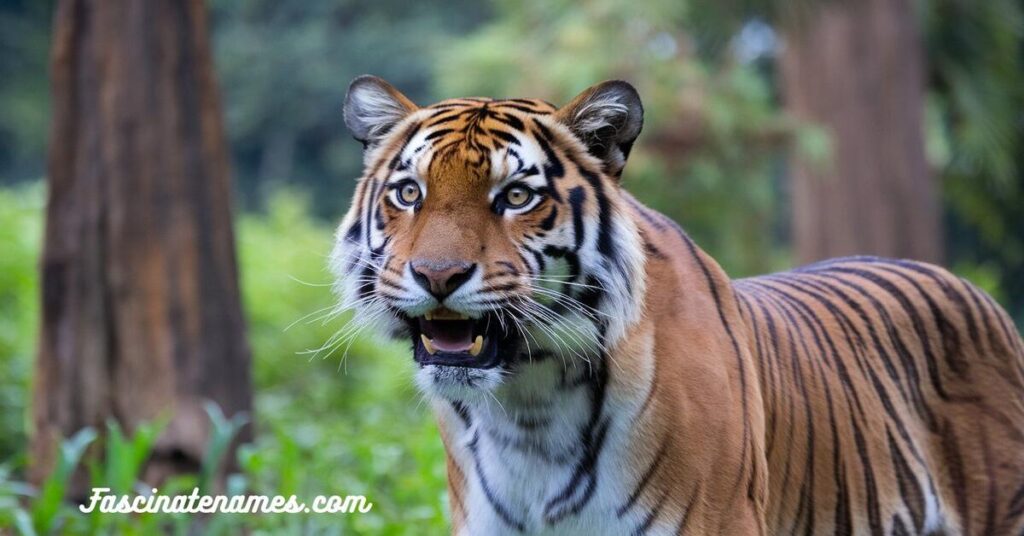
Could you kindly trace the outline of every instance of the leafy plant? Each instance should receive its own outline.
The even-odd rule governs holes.
[[[15,524],[23,535],[49,534],[58,530],[68,513],[63,501],[72,476],[88,446],[96,439],[96,432],[90,428],[85,428],[60,445],[56,462],[52,471],[43,484],[37,495],[34,496],[27,511],[20,508],[15,508]]]

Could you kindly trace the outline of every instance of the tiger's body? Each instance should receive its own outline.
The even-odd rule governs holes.
[[[1009,318],[984,292],[934,265],[877,258],[849,258],[830,261],[779,274],[736,281],[734,287],[760,382],[766,425],[766,456],[771,480],[766,522],[773,534],[1022,534],[1024,527],[1024,350]]]
[[[930,264],[869,258],[840,259],[788,272],[733,281],[670,220],[638,203],[617,182],[643,116],[634,90],[620,81],[594,86],[561,110],[538,100],[457,99],[421,109],[378,78],[354,81],[346,103],[346,123],[366,147],[367,168],[351,210],[340,225],[333,261],[344,303],[413,345],[418,382],[436,412],[447,455],[453,534],[889,534],[1024,535],[1024,346],[1005,313],[977,288]]]

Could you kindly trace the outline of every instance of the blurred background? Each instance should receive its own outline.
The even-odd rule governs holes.
[[[831,256],[864,253],[916,258],[940,263],[985,288],[1024,325],[1024,3],[1019,0],[731,0],[525,0],[311,0],[299,3],[262,0],[193,2],[183,11],[130,10],[120,19],[81,0],[58,3],[45,0],[2,0],[0,12],[0,525],[25,533],[144,533],[156,526],[186,531],[196,521],[173,515],[85,517],[59,499],[72,493],[79,456],[88,482],[116,480],[131,489],[161,451],[160,432],[173,437],[179,423],[112,410],[77,420],[101,437],[78,436],[66,421],[55,428],[66,441],[58,451],[28,441],[33,429],[48,418],[39,406],[63,404],[39,386],[65,393],[68,377],[33,378],[59,356],[59,329],[41,326],[45,262],[47,195],[68,204],[90,189],[88,175],[64,165],[71,154],[79,166],[113,138],[76,154],[61,151],[90,137],[83,89],[98,83],[100,110],[116,109],[133,88],[198,87],[200,106],[183,105],[174,115],[196,112],[201,146],[215,153],[203,176],[230,186],[232,201],[204,193],[229,215],[220,244],[235,244],[240,302],[238,369],[239,394],[191,393],[246,413],[251,427],[207,409],[212,425],[200,436],[207,448],[164,487],[185,489],[216,472],[228,491],[289,495],[364,494],[375,504],[371,514],[355,516],[214,516],[199,523],[208,534],[238,532],[442,534],[447,528],[443,449],[429,413],[412,384],[408,349],[357,335],[348,347],[319,348],[345,328],[347,317],[325,317],[332,304],[326,262],[334,225],[344,213],[361,167],[361,149],[342,125],[341,105],[349,80],[365,72],[383,77],[421,105],[456,96],[541,97],[559,104],[604,78],[625,78],[638,88],[646,109],[646,124],[624,175],[624,183],[639,199],[675,219],[734,277],[756,274]],[[97,123],[139,129],[167,119],[144,97],[125,122]],[[171,62],[169,84],[145,79],[161,69],[104,69],[121,61],[117,46],[127,51],[125,65]],[[215,448],[240,430],[247,443],[221,460]],[[157,34],[159,54],[131,56]],[[166,55],[183,34],[183,56]],[[234,288],[233,269],[217,285]],[[131,355],[117,354],[144,365],[149,354]],[[118,86],[105,85],[105,76],[124,78]],[[35,473],[36,456],[50,460]],[[166,13],[182,15],[178,27]]]

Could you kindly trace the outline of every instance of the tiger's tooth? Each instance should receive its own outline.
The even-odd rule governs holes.
[[[429,311],[424,314],[424,316],[425,320],[430,321],[433,319],[433,312],[431,311]]]
[[[478,335],[469,349],[469,353],[473,356],[478,356],[482,349],[483,345],[483,337],[480,335]]]
[[[421,340],[424,346],[428,353],[432,355],[436,354],[437,350],[433,345],[431,339],[427,338],[425,334],[421,334]]]

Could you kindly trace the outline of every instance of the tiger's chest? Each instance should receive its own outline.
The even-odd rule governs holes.
[[[610,400],[601,381],[585,370],[551,374],[547,367],[537,365],[523,379],[524,389],[507,388],[488,401],[453,404],[449,410],[449,449],[463,476],[462,487],[451,500],[461,500],[465,518],[459,534],[624,534],[632,531],[637,522],[629,512],[621,512],[624,483],[635,478],[625,462],[628,451],[628,422],[621,418],[615,403]]]

